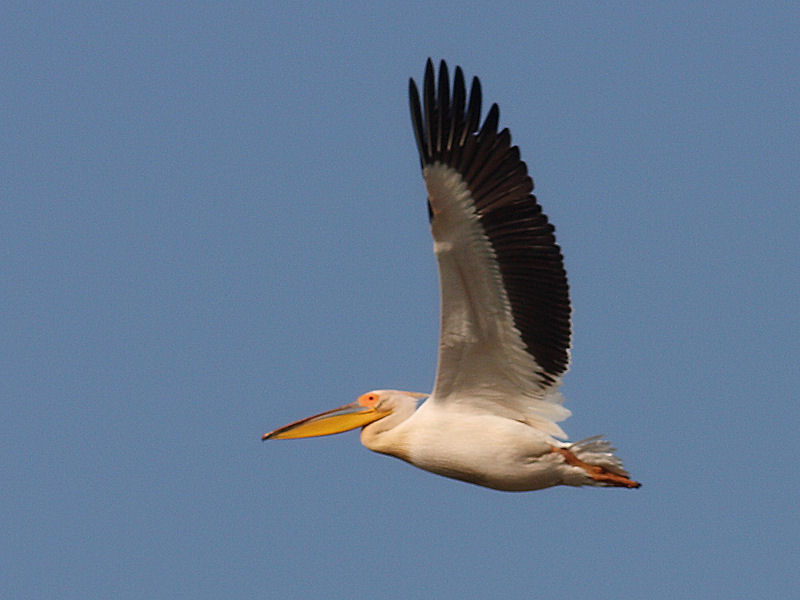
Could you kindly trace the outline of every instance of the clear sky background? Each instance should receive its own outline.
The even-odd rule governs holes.
[[[314,3],[200,4],[162,3],[5,3],[0,11],[0,278],[0,396],[0,598],[23,598],[789,598],[800,582],[798,395],[800,346],[800,124],[800,10],[795,3],[475,3],[367,3],[345,9]],[[432,475],[362,448],[356,432],[319,439],[261,443],[261,433],[382,387],[429,391],[434,377],[438,328],[438,287],[419,166],[407,108],[408,77],[420,80],[428,55],[481,77],[486,102],[498,102],[564,250],[574,305],[574,359],[563,388],[574,416],[563,424],[573,440],[604,432],[617,447],[641,490],[559,488],[520,494],[499,493]]]

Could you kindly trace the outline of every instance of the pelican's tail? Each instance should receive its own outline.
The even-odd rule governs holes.
[[[591,479],[588,485],[639,488],[641,484],[630,479],[628,474],[621,461],[614,453],[615,449],[609,442],[598,435],[568,445],[558,450],[562,455],[566,463],[583,469]]]

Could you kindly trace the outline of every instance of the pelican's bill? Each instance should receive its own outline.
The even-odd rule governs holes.
[[[386,416],[388,412],[380,411],[372,406],[366,406],[358,400],[343,406],[296,421],[267,433],[262,436],[262,440],[275,439],[291,439],[322,436],[340,433],[364,426]]]

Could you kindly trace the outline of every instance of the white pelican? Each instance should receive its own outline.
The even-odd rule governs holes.
[[[639,487],[628,475],[608,442],[597,436],[573,443],[559,441],[567,437],[557,423],[570,415],[557,388],[568,366],[571,330],[568,286],[560,248],[556,243],[554,230],[532,193],[533,183],[517,147],[512,145],[508,128],[497,133],[499,110],[494,103],[480,126],[481,86],[474,77],[468,98],[462,70],[457,66],[451,93],[447,66],[442,60],[437,83],[430,58],[426,66],[422,104],[413,78],[409,83],[411,116],[428,197],[428,209],[441,286],[441,328],[435,385],[431,394],[379,389],[362,395],[354,402],[265,433],[262,439],[285,439],[327,435],[362,427],[361,441],[368,449],[397,457],[433,473],[504,491],[529,491],[557,485]]]

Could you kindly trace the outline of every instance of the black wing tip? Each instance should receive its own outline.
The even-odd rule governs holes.
[[[452,88],[447,62],[443,59],[439,61],[438,78],[433,59],[429,57],[426,62],[421,93],[413,77],[409,79],[409,100],[412,123],[422,166],[450,158],[455,148],[463,146],[469,137],[479,131],[481,104],[481,86],[478,77],[473,77],[469,93],[466,92],[465,80],[463,69],[457,65],[453,71]],[[500,110],[494,105],[495,132]],[[493,127],[490,121],[489,128]]]

